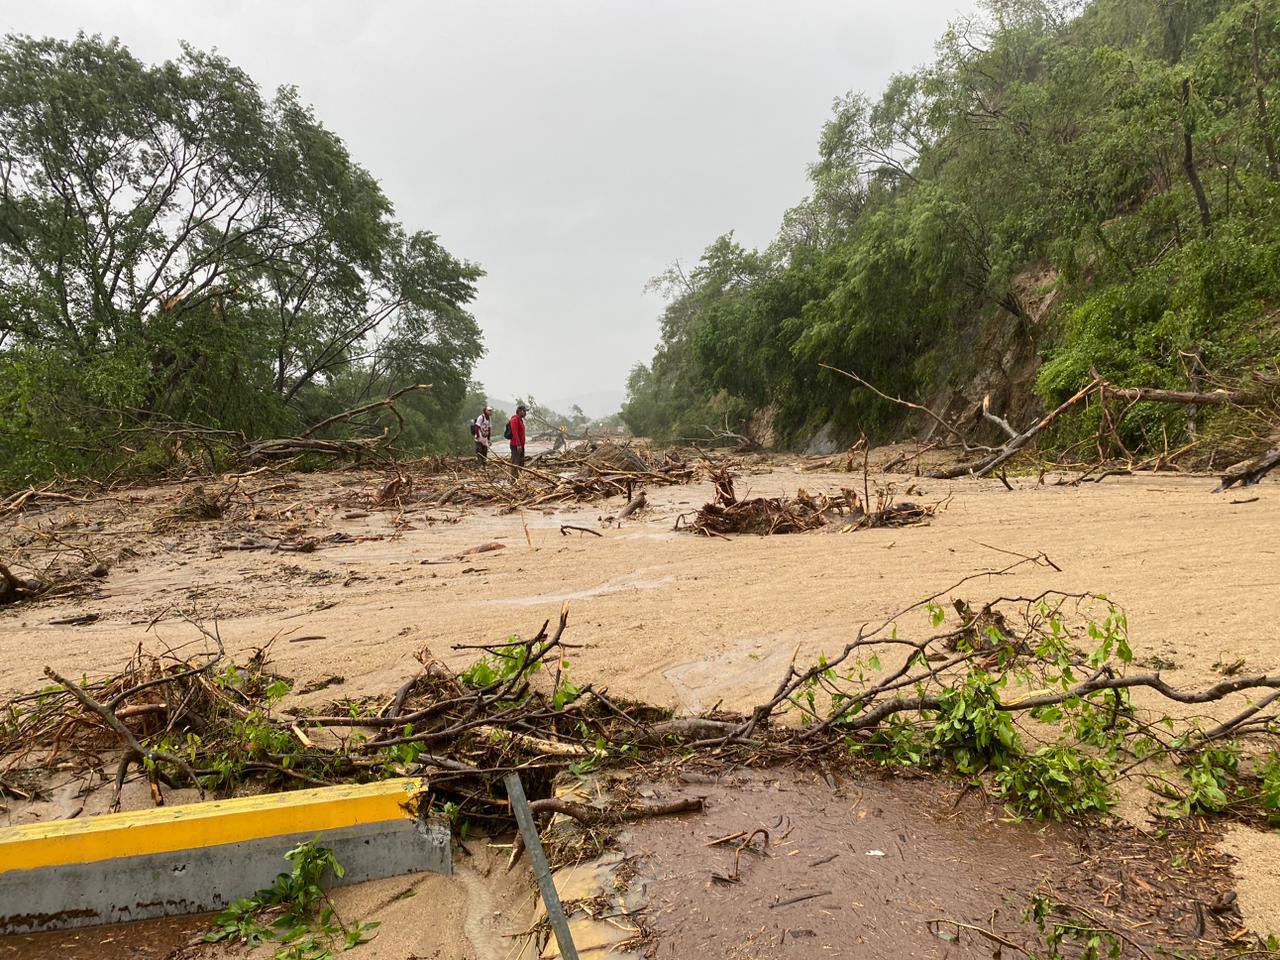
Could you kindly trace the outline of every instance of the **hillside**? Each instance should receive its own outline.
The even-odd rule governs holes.
[[[1183,389],[1230,386],[1275,369],[1280,352],[1280,167],[1275,99],[1280,90],[1280,4],[1273,0],[1100,0],[1080,5],[1034,0],[988,0],[983,17],[956,23],[938,42],[935,62],[891,79],[877,100],[855,92],[837,99],[809,170],[811,194],[785,213],[775,240],[763,250],[746,250],[728,233],[711,243],[693,269],[676,265],[658,281],[669,297],[655,356],[631,374],[625,416],[633,431],[662,438],[703,435],[707,424],[759,422],[766,410],[779,445],[802,446],[818,434],[837,444],[859,436],[886,437],[919,426],[903,419],[904,410],[819,367],[821,363],[854,371],[889,394],[927,403],[953,419],[975,418],[982,395],[990,393],[994,411],[1018,422],[1088,383],[1093,369],[1114,383]],[[1226,409],[1189,418],[1185,408],[1151,404],[1125,418],[1117,437],[1127,448],[1146,449],[1197,438],[1233,452],[1262,445],[1269,429]],[[1096,429],[1099,406],[1065,417],[1051,441],[1062,447]]]

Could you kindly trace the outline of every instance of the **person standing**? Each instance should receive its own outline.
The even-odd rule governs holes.
[[[478,460],[483,463],[487,458],[491,444],[491,433],[492,429],[491,418],[492,411],[490,407],[485,406],[480,416],[471,423],[471,431],[475,441],[475,452]]]
[[[510,419],[507,429],[507,438],[510,442],[511,462],[516,467],[524,466],[525,458],[526,430],[525,419],[527,408],[522,404],[517,407],[515,415]]]

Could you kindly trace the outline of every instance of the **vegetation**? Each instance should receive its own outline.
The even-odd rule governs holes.
[[[853,370],[891,394],[920,398],[944,396],[991,370],[1012,382],[999,404],[1061,401],[1089,381],[1091,367],[1113,382],[1185,389],[1211,374],[1228,382],[1280,359],[1280,154],[1276,99],[1280,92],[1280,2],[1273,0],[985,0],[985,18],[956,23],[939,42],[934,63],[891,79],[878,100],[854,92],[838,99],[809,170],[811,195],[785,214],[777,236],[765,250],[746,250],[729,233],[710,244],[692,271],[677,265],[656,281],[669,297],[653,361],[632,370],[624,416],[633,431],[664,439],[695,435],[769,408],[781,442],[801,440],[826,424],[843,436],[886,434],[903,410],[818,368],[819,362]],[[1189,430],[1184,411],[1154,407],[1127,420],[1125,443],[1171,442]],[[1064,421],[1064,432],[1082,431],[1093,412]]]
[[[380,925],[376,922],[342,923],[322,884],[329,876],[340,880],[346,872],[331,851],[308,840],[284,854],[292,870],[279,874],[271,887],[259,891],[249,898],[238,898],[214,918],[214,930],[205,937],[208,942],[242,943],[251,947],[263,943],[279,943],[274,955],[275,960],[325,960],[368,941],[372,932]]]
[[[248,76],[222,57],[185,47],[176,61],[142,64],[117,42],[82,36],[70,42],[11,36],[0,42],[0,418],[0,486],[21,484],[59,472],[105,471],[127,456],[140,468],[171,453],[154,439],[173,425],[191,423],[260,437],[287,434],[414,382],[433,385],[402,400],[406,447],[428,448],[467,443],[463,407],[471,370],[482,351],[479,329],[467,310],[482,270],[451,255],[432,233],[404,229],[378,184],[289,87],[266,98]]]
[[[530,395],[515,402],[526,405],[529,418],[539,431],[564,431],[573,436],[580,436],[586,433],[615,432],[622,423],[621,415],[616,413],[603,418],[593,418],[587,415],[578,404],[571,404],[567,413],[558,411],[536,400]]]

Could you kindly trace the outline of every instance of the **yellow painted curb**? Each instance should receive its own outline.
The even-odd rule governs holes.
[[[0,873],[54,866],[91,863],[118,858],[170,852],[402,819],[408,816],[404,807],[422,785],[418,778],[403,778],[362,785],[346,785],[215,801],[4,828],[0,828]]]

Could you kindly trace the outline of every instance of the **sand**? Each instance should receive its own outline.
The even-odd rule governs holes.
[[[270,644],[275,667],[304,686],[328,681],[327,688],[285,702],[322,704],[338,697],[390,693],[418,667],[413,655],[425,646],[444,661],[463,665],[475,653],[450,647],[532,632],[569,603],[572,677],[686,712],[749,707],[774,686],[789,661],[837,649],[858,629],[974,573],[1005,566],[1018,554],[1046,553],[1062,571],[1038,567],[968,582],[951,594],[973,602],[1046,590],[1103,592],[1128,611],[1131,643],[1139,661],[1161,661],[1165,678],[1179,687],[1199,687],[1221,679],[1216,665],[1244,659],[1246,672],[1275,672],[1280,658],[1280,482],[1214,496],[1212,478],[1138,475],[1069,487],[1015,478],[1011,492],[995,481],[886,479],[917,503],[951,499],[929,526],[718,541],[672,530],[677,517],[710,499],[710,484],[650,490],[650,509],[621,527],[600,524],[622,506],[621,500],[506,516],[489,509],[470,512],[456,523],[428,522],[423,513],[351,515],[352,507],[326,503],[336,489],[371,489],[377,479],[352,473],[297,478],[298,523],[316,535],[342,532],[357,539],[306,554],[217,551],[218,523],[190,525],[149,536],[141,556],[114,566],[97,598],[56,600],[0,610],[0,690],[5,696],[39,687],[46,662],[70,676],[115,671],[139,642],[179,644],[199,637],[174,611],[185,610],[217,627],[232,655]],[[777,461],[739,482],[740,496],[832,491],[862,482],[848,473],[802,471],[798,461]],[[1237,847],[1246,917],[1264,927],[1280,914],[1280,878],[1256,875],[1264,863],[1243,840]],[[182,489],[172,485],[141,492],[132,510],[158,509],[175,501]],[[505,547],[454,562],[434,562],[491,541]],[[49,623],[77,612],[100,615],[85,627]],[[602,537],[560,532],[562,522],[600,529]],[[1234,700],[1203,711],[1225,716],[1241,706]],[[47,524],[58,513],[18,519],[21,524]],[[919,613],[903,629],[925,627]]]

